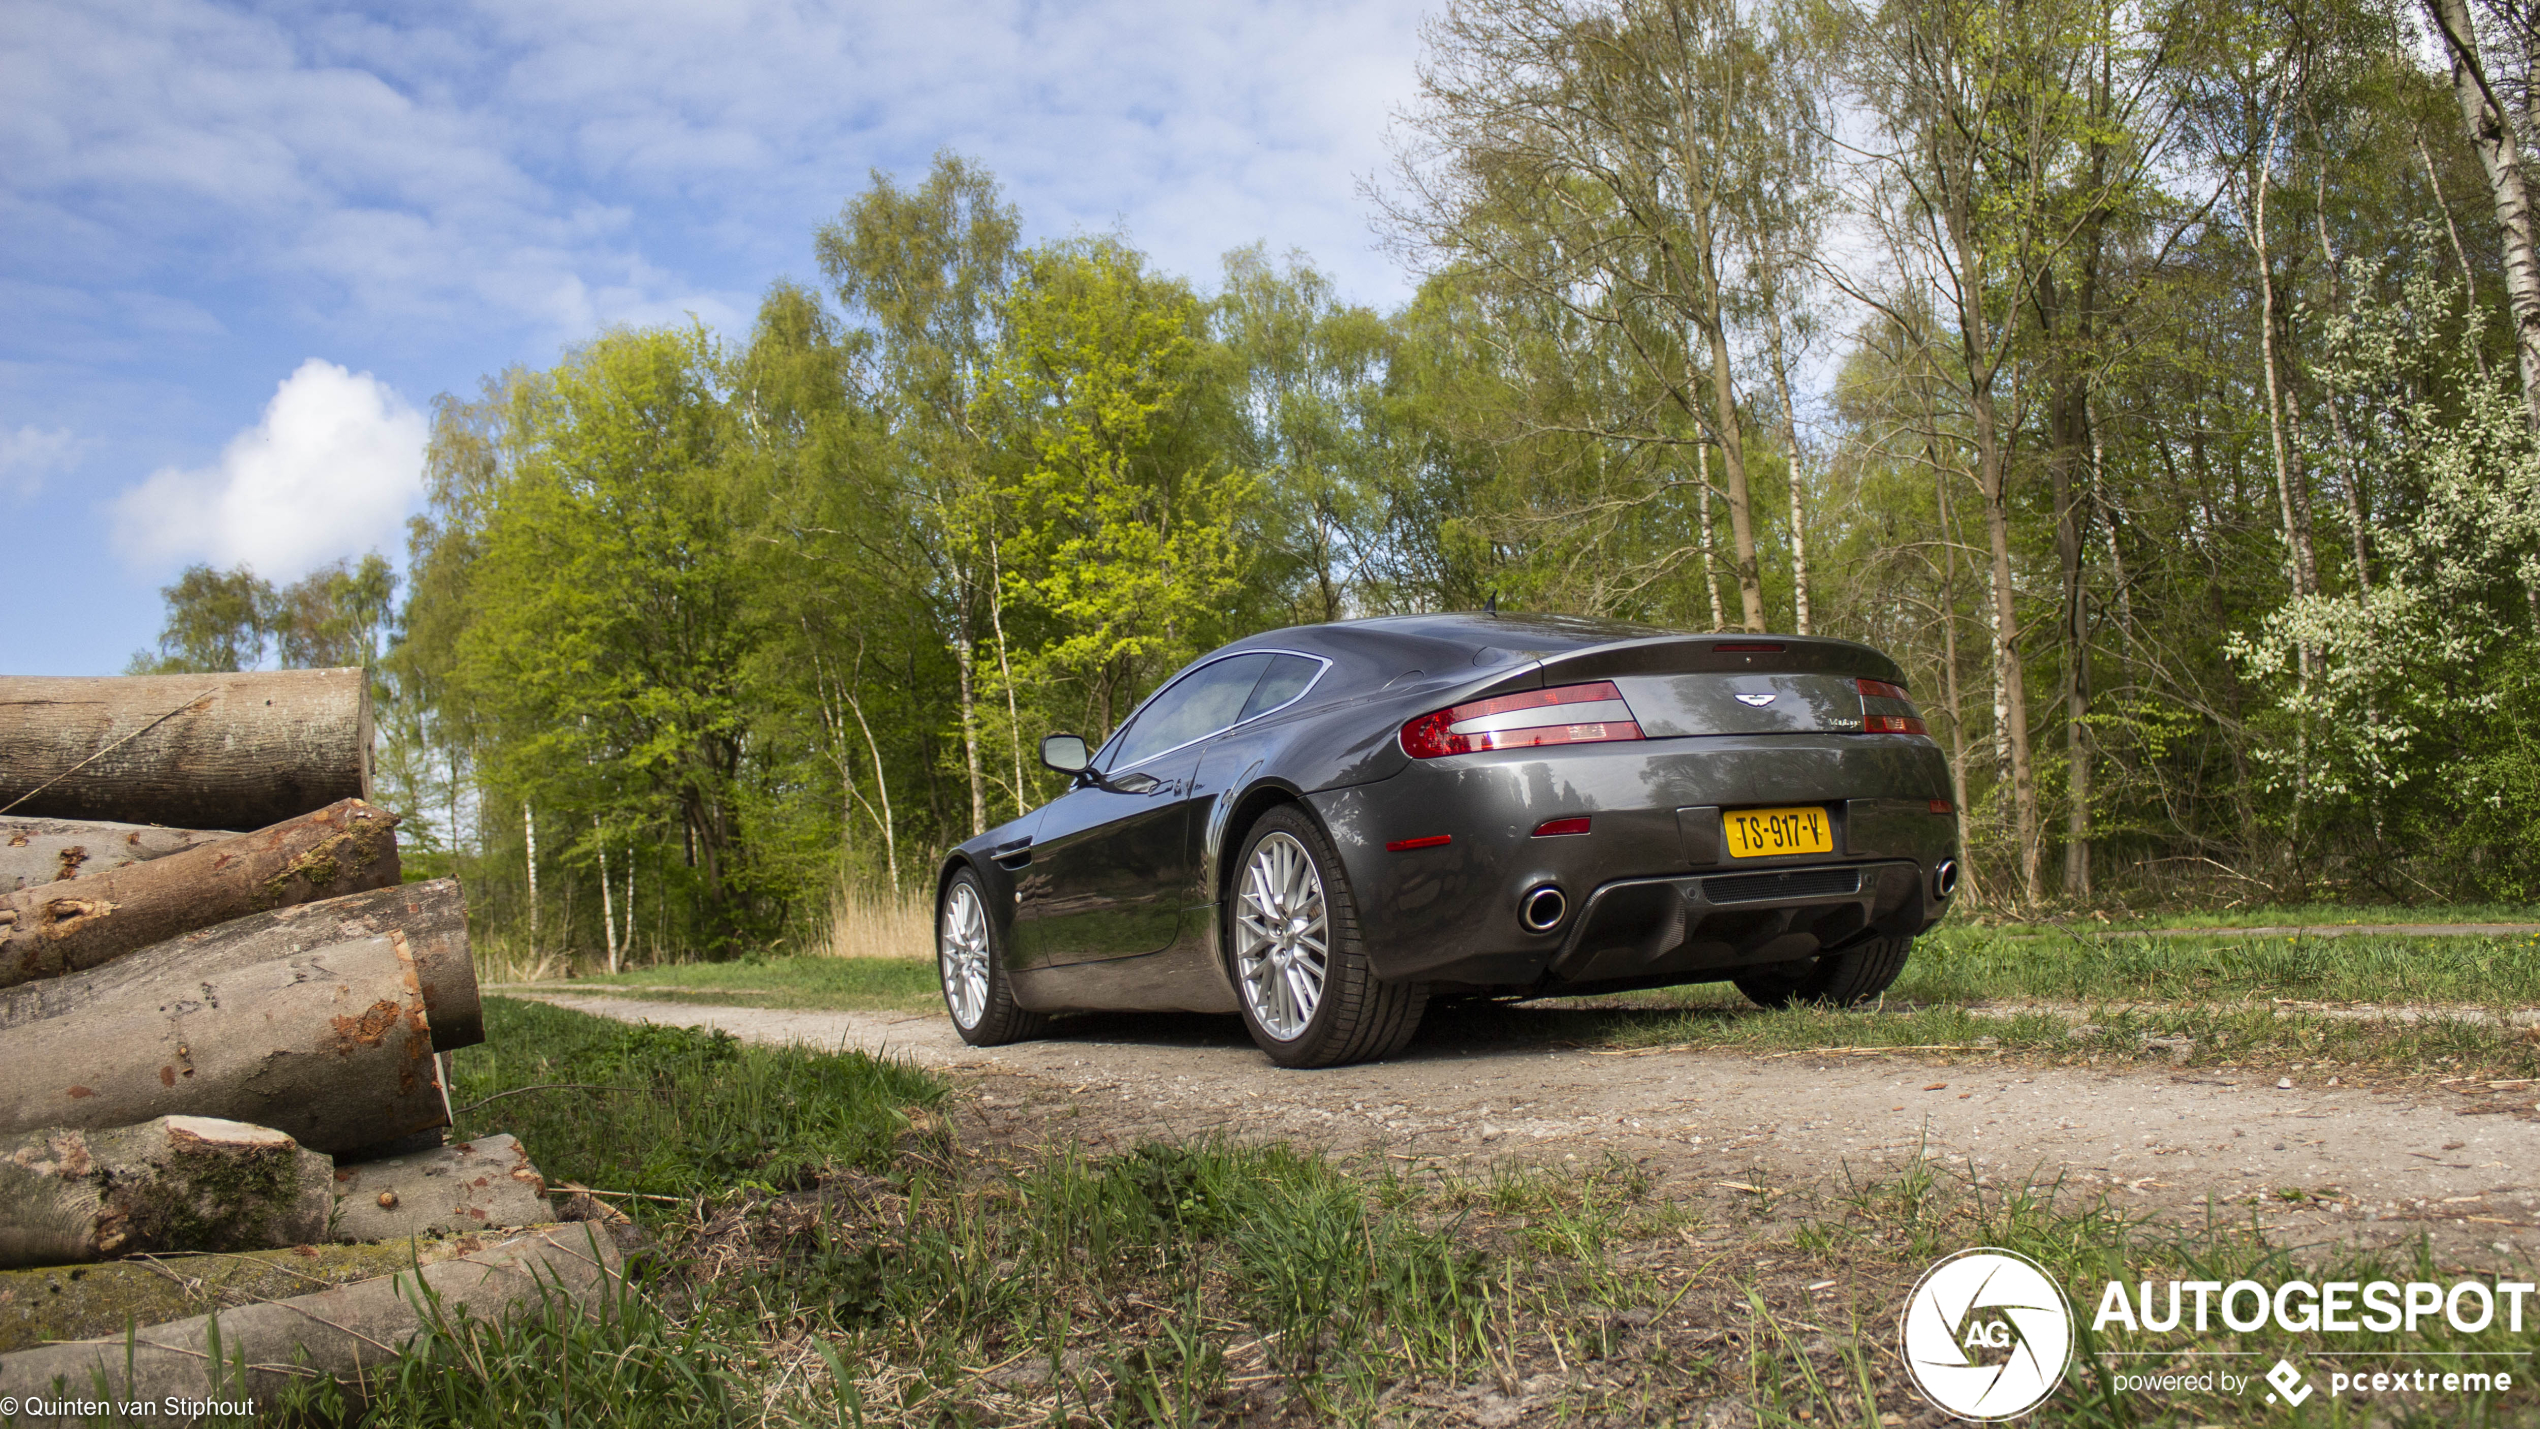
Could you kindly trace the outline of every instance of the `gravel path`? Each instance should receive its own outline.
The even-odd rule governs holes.
[[[2306,1239],[2349,1234],[2384,1242],[2430,1231],[2449,1246],[2539,1252],[2540,1084],[2463,1084],[2386,1091],[2304,1084],[2280,1089],[2273,1078],[2211,1069],[2105,1071],[1878,1055],[1588,1050],[1533,1036],[1503,1008],[1483,1031],[1441,1011],[1406,1055],[1384,1064],[1299,1073],[1272,1068],[1231,1018],[1108,1016],[1068,1019],[1046,1040],[987,1050],[965,1046],[940,1013],[794,1011],[681,1004],[582,994],[513,992],[608,1018],[723,1029],[751,1041],[860,1049],[959,1074],[973,1089],[965,1115],[1001,1136],[1067,1136],[1095,1146],[1223,1133],[1415,1160],[1560,1163],[1619,1154],[1639,1162],[1679,1194],[1773,1199],[1790,1191],[1821,1197],[1925,1153],[1992,1185],[2058,1179],[2067,1190],[2113,1193],[2147,1210],[2257,1197],[2268,1224]]]

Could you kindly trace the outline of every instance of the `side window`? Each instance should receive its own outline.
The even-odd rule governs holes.
[[[1246,720],[1281,707],[1296,699],[1309,688],[1323,668],[1322,662],[1293,655],[1280,654],[1272,657],[1272,663],[1253,690],[1238,719]]]
[[[1215,662],[1187,674],[1151,702],[1120,737],[1116,753],[1105,767],[1109,771],[1122,771],[1164,752],[1235,724],[1249,695],[1275,657],[1264,654],[1244,654]]]

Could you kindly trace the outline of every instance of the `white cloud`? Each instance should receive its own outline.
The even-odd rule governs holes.
[[[113,502],[116,541],[127,556],[145,564],[199,558],[221,567],[245,562],[269,580],[289,580],[331,560],[393,545],[420,490],[427,423],[421,413],[374,377],[311,357],[279,385],[258,424],[233,437],[215,466],[194,469],[162,468]]]
[[[24,425],[13,432],[0,428],[0,494],[13,494],[23,499],[34,496],[47,475],[75,466],[85,443],[66,428],[46,430]]]

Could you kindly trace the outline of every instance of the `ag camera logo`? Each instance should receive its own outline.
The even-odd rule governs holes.
[[[1959,1252],[1928,1269],[1909,1296],[1901,1325],[1904,1359],[1918,1389],[1936,1406],[1964,1420],[1995,1421],[2017,1418],[2034,1408],[2058,1387],[2070,1359],[2073,1334],[2072,1312],[2060,1288],[2038,1263],[2008,1250],[1978,1248]]]

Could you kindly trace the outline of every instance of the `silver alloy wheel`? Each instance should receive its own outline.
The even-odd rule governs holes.
[[[1288,833],[1272,831],[1256,844],[1246,867],[1237,906],[1236,967],[1247,1006],[1260,1027],[1279,1042],[1291,1041],[1304,1034],[1322,998],[1330,962],[1326,896],[1320,875],[1306,847]]]
[[[939,965],[950,1012],[961,1028],[974,1029],[980,1024],[987,1007],[990,951],[984,906],[968,882],[955,883],[945,904],[939,938]]]

